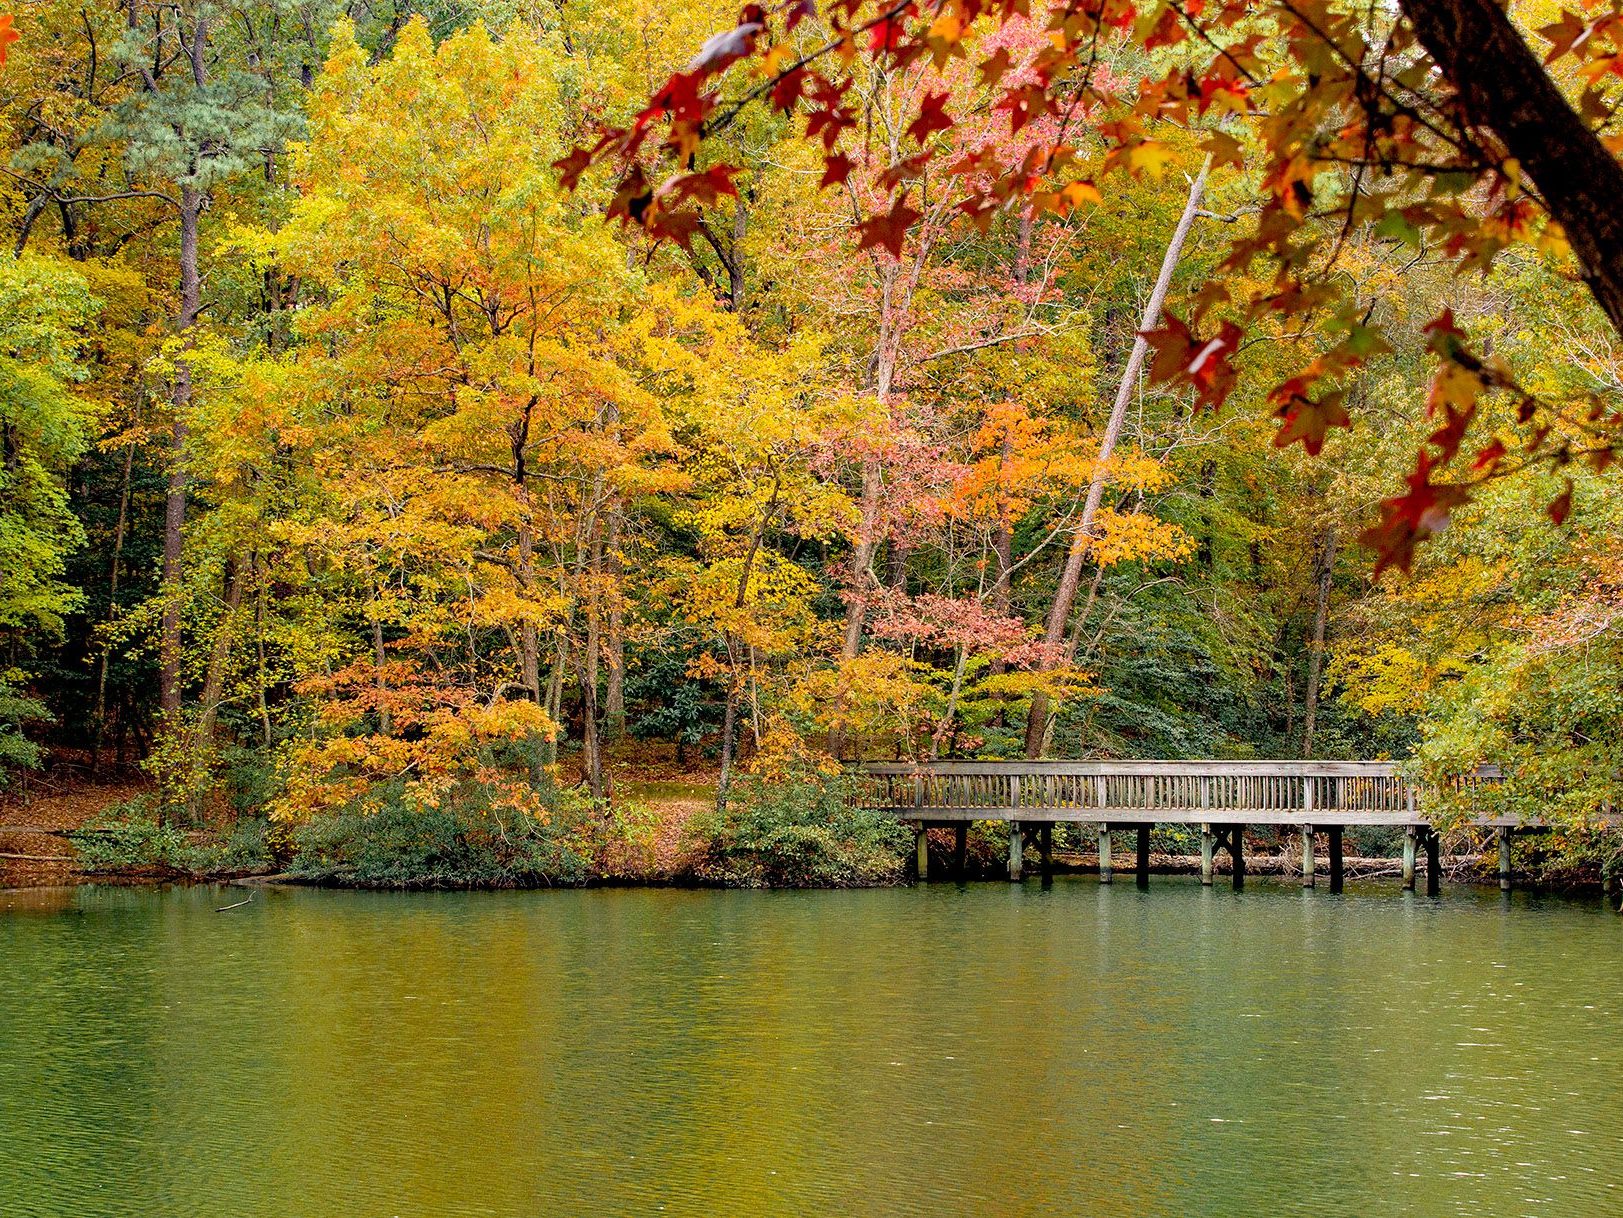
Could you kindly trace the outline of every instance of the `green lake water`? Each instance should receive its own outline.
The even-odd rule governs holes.
[[[743,893],[636,890],[407,895],[271,889],[229,913],[243,888],[113,889],[0,894],[0,1215],[758,1215],[1541,1215],[1594,1218],[1623,1215],[1623,920],[1594,903],[1459,889],[1431,901],[1383,883],[1334,896],[1259,882],[1242,894],[1159,878],[1147,892],[1080,879],[866,892]]]

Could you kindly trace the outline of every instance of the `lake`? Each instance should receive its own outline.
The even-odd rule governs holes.
[[[1593,902],[1455,888],[1433,901],[1380,882],[1336,896],[1257,881],[1243,893],[1160,877],[1145,891],[1070,878],[859,892],[574,891],[413,895],[273,889],[226,913],[243,888],[117,888],[0,893],[0,1214],[39,1215],[859,1215],[1623,1215],[1623,920]]]

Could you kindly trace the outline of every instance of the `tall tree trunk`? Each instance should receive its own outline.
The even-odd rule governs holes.
[[[599,703],[597,686],[599,677],[601,637],[601,600],[600,591],[603,557],[603,540],[600,520],[594,520],[590,528],[590,554],[588,574],[587,627],[581,667],[583,723],[582,728],[582,762],[585,779],[593,799],[604,799],[607,794],[599,731]]]
[[[171,391],[172,422],[170,464],[165,509],[165,525],[162,568],[165,601],[160,630],[160,705],[164,719],[171,728],[178,726],[181,698],[181,597],[182,551],[187,489],[185,455],[192,390],[191,370],[187,354],[191,344],[190,334],[202,306],[198,256],[198,231],[202,196],[189,185],[181,190],[180,241],[180,308],[175,325],[184,340],[181,354],[176,360]]]
[[[386,702],[387,684],[385,673],[386,656],[384,635],[381,620],[379,591],[374,591],[371,628],[374,657],[374,686],[380,700],[378,715],[379,734],[386,737],[392,735],[392,715]]]
[[[1501,0],[1400,0],[1400,6],[1420,41],[1456,88],[1463,113],[1471,124],[1491,128],[1535,184],[1583,268],[1584,280],[1620,335],[1623,330],[1623,166],[1576,113],[1541,62],[1512,25]]]
[[[625,668],[625,645],[624,600],[621,592],[623,567],[619,550],[620,538],[620,513],[616,507],[610,510],[605,554],[603,563],[606,576],[611,582],[607,615],[606,661],[608,670],[604,707],[604,737],[607,742],[617,741],[625,735],[626,719],[624,688]]]
[[[1337,533],[1333,526],[1326,530],[1319,548],[1315,613],[1305,699],[1301,756],[1305,759],[1312,757],[1330,595],[1338,542]]]
[[[725,641],[729,660],[728,686],[721,741],[720,769],[717,791],[717,812],[725,812],[729,795],[734,756],[734,742],[742,684],[738,668],[739,641],[730,636]],[[735,610],[741,610],[747,602],[749,580],[763,540],[776,514],[780,487],[776,485],[753,534],[741,568],[733,605]]]
[[[1093,526],[1107,480],[1106,468],[1120,434],[1149,345],[1142,334],[1156,326],[1185,241],[1198,210],[1210,162],[1208,156],[1191,187],[1186,206],[1165,253],[1160,271],[1147,305],[1100,442],[1100,449],[1080,519],[1075,529],[1055,597],[1046,621],[1042,670],[1052,670],[1060,659],[1070,612],[1080,581],[1082,568],[1092,539]],[[1040,757],[1048,729],[1049,699],[1039,691],[1033,697],[1026,730],[1026,750],[1028,758]]]
[[[215,757],[215,737],[219,708],[223,700],[225,678],[242,597],[241,564],[228,558],[225,580],[225,608],[218,623],[202,685],[198,718],[188,752],[187,811],[192,824],[200,823],[205,785]]]
[[[561,725],[563,687],[568,664],[569,643],[566,632],[559,631],[555,644],[554,658],[548,680],[544,709],[554,724]],[[542,754],[545,765],[550,766],[557,764],[557,740],[555,736],[542,742]]]
[[[127,527],[132,467],[136,443],[132,440],[126,447],[122,474],[119,506],[109,570],[109,598],[108,621],[116,614],[122,555]],[[106,698],[110,661],[110,647],[104,647],[99,661],[95,717],[95,732],[92,753],[92,773],[99,771],[105,734],[106,714]]]

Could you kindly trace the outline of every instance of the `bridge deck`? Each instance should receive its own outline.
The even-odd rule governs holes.
[[[1239,823],[1276,826],[1429,826],[1427,790],[1404,777],[1398,765],[1390,762],[1181,760],[1177,761],[1090,761],[885,763],[858,765],[859,803],[911,820],[947,824],[980,820],[1038,823],[1147,824],[1160,823]],[[1531,821],[1485,812],[1473,821],[1485,829],[1531,827]],[[1495,770],[1459,782],[1461,789],[1496,783],[1500,776]]]

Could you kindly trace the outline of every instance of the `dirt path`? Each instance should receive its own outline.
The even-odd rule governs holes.
[[[81,877],[73,860],[74,849],[60,831],[77,828],[110,807],[143,792],[150,785],[144,780],[126,780],[97,784],[78,785],[55,791],[37,789],[25,797],[0,799],[0,889],[74,884]]]

